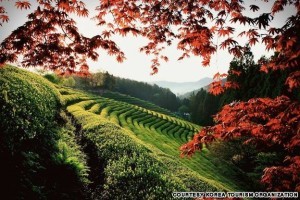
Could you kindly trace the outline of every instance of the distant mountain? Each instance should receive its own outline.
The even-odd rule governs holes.
[[[195,90],[188,92],[185,93],[180,95],[179,96],[180,99],[189,98],[193,93],[196,94],[202,89],[206,90],[207,92],[209,89],[209,84],[208,84],[204,86]],[[222,80],[222,84],[223,84],[225,83],[227,79],[225,78],[223,79]]]
[[[178,96],[180,100],[181,99],[189,98],[193,93],[196,94],[202,89],[206,90],[207,92],[208,88],[208,85],[205,86],[192,91],[182,94]]]
[[[177,82],[161,81],[151,82],[151,84],[155,84],[159,86],[164,88],[168,88],[174,93],[177,95],[181,95],[188,92],[201,88],[211,83],[212,82],[212,78],[205,77],[205,78],[198,80],[200,81],[190,82]]]

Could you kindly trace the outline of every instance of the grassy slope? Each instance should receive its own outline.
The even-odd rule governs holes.
[[[235,171],[225,164],[217,166],[215,166],[215,162],[212,162],[213,158],[209,158],[209,152],[205,149],[201,154],[197,153],[194,157],[181,159],[179,156],[179,147],[189,139],[200,127],[196,125],[174,117],[169,116],[165,114],[145,109],[145,108],[126,103],[124,99],[121,100],[122,102],[110,99],[78,92],[70,89],[60,89],[61,92],[66,101],[77,102],[68,107],[69,112],[75,107],[80,108],[99,120],[107,120],[126,129],[126,134],[139,143],[151,150],[155,157],[169,166],[169,169],[174,170],[171,165],[177,165],[192,173],[196,172],[194,175],[199,179],[220,190],[229,190],[234,191],[241,190],[242,186],[230,179],[222,175],[219,171],[226,171],[227,174],[235,174]],[[115,95],[113,99],[117,99]],[[73,113],[75,117],[76,119],[76,114]]]

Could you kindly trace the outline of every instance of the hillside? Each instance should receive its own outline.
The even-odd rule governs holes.
[[[0,150],[1,196],[11,199],[84,199],[85,187],[89,182],[87,176],[88,168],[86,164],[86,158],[80,147],[76,142],[75,129],[66,116],[62,109],[63,103],[61,96],[57,89],[49,82],[43,78],[33,73],[10,66],[0,68]]]
[[[206,85],[205,85],[196,89],[195,90],[184,93],[178,96],[180,99],[188,98],[193,94],[197,95],[196,94],[202,89],[205,89],[203,90],[208,91],[209,89],[209,84],[208,84]],[[226,82],[226,78],[224,79],[222,79],[222,83],[225,83]]]
[[[160,107],[150,102],[146,101],[127,95],[116,92],[107,91],[103,93],[102,96],[105,97],[119,101],[125,102],[130,104],[139,106],[140,107],[146,108],[146,109],[162,113],[167,115],[176,117],[175,114],[168,110]]]
[[[188,92],[201,88],[211,83],[212,81],[212,79],[207,77],[205,78],[204,78],[194,82],[176,82],[162,81],[152,82],[152,83],[164,88],[168,88],[174,93],[177,95],[181,95]]]
[[[241,187],[224,176],[219,172],[224,171],[224,166],[216,167],[213,158],[208,158],[209,152],[204,153],[192,159],[183,159],[179,157],[179,147],[190,139],[193,134],[197,132],[200,127],[189,122],[141,107],[103,97],[83,93],[66,88],[59,89],[68,106],[67,110],[73,115],[75,119],[79,118],[79,123],[83,125],[83,128],[92,126],[93,127],[102,121],[107,121],[125,129],[125,133],[135,141],[150,150],[153,155],[167,166],[169,170],[174,172],[173,175],[179,178],[182,176],[186,177],[191,172],[196,185],[202,185],[200,189],[201,191],[208,187],[211,190],[236,190]],[[226,168],[232,175],[236,174],[232,169]],[[184,173],[180,170],[184,169]]]
[[[179,147],[190,139],[201,127],[168,114],[158,107],[152,107],[144,101],[135,100],[140,106],[128,103],[131,99],[114,100],[123,96],[119,94],[112,99],[114,94],[110,94],[110,98],[89,94],[79,90],[54,85],[38,75],[13,67],[8,66],[0,69],[1,105],[0,115],[1,141],[1,172],[5,172],[0,184],[7,186],[5,193],[13,198],[38,199],[138,199],[141,195],[146,199],[172,199],[172,191],[235,191],[247,188],[243,183],[243,177],[236,171],[234,167],[212,157],[207,149],[197,156],[187,159],[179,158]]]
[[[156,85],[152,85],[148,83],[113,76],[107,72],[99,72],[93,73],[87,77],[83,77],[73,76],[75,82],[74,87],[80,89],[87,91],[87,90],[96,93],[100,94],[107,90],[120,93],[127,95],[150,102],[173,112],[177,111],[179,106],[179,102],[175,94],[170,91],[169,89],[160,87]],[[52,79],[50,75],[51,80]]]

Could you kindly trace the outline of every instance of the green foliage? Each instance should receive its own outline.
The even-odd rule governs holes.
[[[213,124],[213,120],[212,118],[213,116],[218,110],[220,100],[220,96],[215,96],[209,93],[203,89],[201,89],[196,95],[192,95],[190,98],[190,102],[191,120],[195,123],[203,125],[211,125]]]
[[[154,198],[165,199],[170,197],[172,191],[185,189],[182,184],[175,181],[158,160],[151,156],[149,151],[132,140],[123,129],[107,121],[92,113],[83,110],[84,104],[80,103],[79,105],[68,106],[68,111],[72,113],[79,124],[81,124],[86,148],[85,150],[89,156],[89,165],[95,167],[91,167],[91,174],[97,174],[97,177],[90,177],[93,182],[92,189],[94,191],[93,198],[109,199],[136,199],[142,196],[149,199],[156,199]]]
[[[145,101],[131,96],[122,94],[117,92],[106,92],[101,96],[112,99],[119,101],[125,102],[134,105],[138,105],[136,106],[142,107],[146,109],[162,113],[167,115],[174,116],[175,116],[173,113],[166,109],[160,107],[154,104],[149,102],[150,101]]]
[[[58,91],[44,79],[36,75],[10,66],[0,69],[0,85],[1,89],[0,102],[1,110],[0,114],[1,122],[1,129],[3,133],[1,135],[2,141],[1,147],[9,149],[12,153],[19,150],[22,145],[22,143],[28,140],[40,137],[52,124],[55,117],[58,113],[57,111],[60,106],[60,95]]]
[[[183,105],[179,107],[178,110],[180,113],[185,113],[189,112],[189,108],[185,105]]]
[[[63,89],[62,92],[67,94],[62,97],[68,97],[75,95],[82,100],[69,105],[67,108],[83,131],[85,151],[90,159],[88,162],[91,167],[91,180],[93,183],[91,188],[94,192],[95,198],[104,192],[106,194],[104,186],[113,190],[116,188],[100,180],[111,180],[105,178],[108,174],[104,172],[113,172],[106,166],[110,163],[116,163],[111,166],[118,168],[127,163],[130,159],[134,155],[144,156],[150,154],[157,162],[161,162],[161,166],[168,171],[168,177],[173,181],[182,186],[184,191],[195,189],[198,191],[225,190],[233,190],[236,186],[218,172],[220,169],[215,167],[210,158],[206,157],[200,157],[196,159],[188,159],[184,160],[180,159],[178,149],[183,142],[185,142],[192,137],[194,133],[198,131],[200,127],[186,121],[134,105],[98,96],[91,95],[77,92],[70,89]],[[118,160],[124,156],[129,158],[129,160],[118,165]],[[124,174],[135,176],[137,174],[127,170]],[[144,153],[136,153],[142,150],[135,147],[138,143]],[[116,174],[112,179],[121,178],[121,175]],[[190,183],[189,175],[193,176],[193,184]],[[171,157],[171,161],[165,158],[167,156]],[[186,177],[183,181],[180,177]],[[115,96],[123,97],[119,94]],[[115,182],[110,183],[115,185]]]
[[[260,152],[258,148],[250,144],[244,144],[245,138],[241,138],[228,141],[217,141],[213,143],[209,146],[210,154],[214,157],[225,162],[235,166],[241,171],[240,177],[231,177],[237,179],[245,179],[249,184],[254,185],[249,189],[254,189],[259,191],[263,189],[263,188],[259,181],[263,174],[263,170],[267,167],[281,165],[284,158],[285,153],[283,149],[274,149],[274,152]]]
[[[284,153],[282,152],[258,152],[255,157],[255,160],[254,160],[256,164],[254,169],[252,173],[249,174],[256,180],[260,179],[263,173],[263,170],[267,167],[269,167],[275,165],[279,165],[281,164],[283,159],[284,159]]]
[[[146,154],[138,154],[134,152],[131,157],[125,156],[121,157],[117,160],[110,161],[105,171],[106,179],[106,184],[104,185],[105,191],[103,195],[103,199],[123,199],[122,197],[125,196],[125,199],[137,199],[142,197],[144,199],[170,199],[170,194],[175,191],[184,191],[185,189],[176,182],[170,178],[162,166],[155,160]]]
[[[96,88],[96,87],[101,88],[103,87],[104,83],[104,73],[100,72],[99,72],[92,74],[92,75],[89,79],[85,78],[89,81],[89,86]],[[80,79],[84,78],[86,77],[83,77]]]
[[[59,138],[57,142],[58,151],[54,158],[55,159],[57,163],[62,163],[62,164],[71,166],[81,181],[82,182],[86,184],[90,182],[87,178],[89,169],[88,168],[86,162],[86,156],[82,151],[82,147],[78,144],[75,133],[76,131],[69,118],[64,112],[60,112],[60,116],[65,122],[63,127],[59,128],[58,135]]]
[[[163,108],[165,108],[172,111],[176,111],[179,105],[179,102],[175,94],[173,94],[169,89],[158,87],[160,86],[155,85],[151,85],[147,83],[134,81],[133,80],[125,79],[120,79],[120,78],[116,80],[116,91],[125,94],[144,100],[149,101]]]
[[[45,78],[51,82],[56,84],[60,84],[62,81],[62,77],[60,77],[53,73],[47,73],[49,74],[45,74],[44,77]]]
[[[0,163],[1,183],[3,191],[1,195],[13,199],[82,199],[84,192],[84,188],[87,182],[87,169],[84,156],[75,142],[73,133],[74,129],[69,126],[65,125],[66,121],[59,114],[62,103],[60,94],[52,84],[38,75],[10,66],[6,66],[0,69],[0,86],[1,90],[0,99]]]
[[[183,120],[156,111],[147,109],[138,106],[115,100],[83,93],[73,89],[61,86],[54,87],[51,83],[37,75],[12,67],[6,67],[0,70],[1,96],[1,113],[0,133],[1,139],[0,156],[0,170],[5,193],[14,199],[89,199],[136,199],[141,197],[149,199],[170,199],[173,191],[193,191],[230,190],[233,184],[220,175],[208,159],[200,157],[201,165],[198,159],[193,161],[185,160],[180,162],[178,147],[196,132],[200,127]],[[72,115],[72,123],[68,115],[61,111],[62,105],[67,107],[67,111]],[[142,101],[134,100],[142,105]],[[61,94],[57,91],[56,87],[60,90]],[[71,124],[76,123],[76,128]],[[143,107],[152,106],[148,104]]]
[[[179,105],[179,101],[176,96],[176,95],[172,93],[169,89],[159,87],[159,86],[137,81],[115,77],[107,72],[103,73],[104,72],[98,72],[93,74],[89,77],[78,77],[74,76],[76,83],[76,87],[82,89],[102,95],[103,90],[108,90],[124,94],[147,101],[151,102],[161,107],[172,111],[176,111]]]
[[[89,169],[86,162],[86,155],[82,152],[82,147],[78,144],[75,133],[75,127],[71,123],[69,118],[64,112],[60,112],[60,120],[63,120],[63,126],[58,127],[56,131],[59,139],[56,141],[56,145],[57,149],[52,155],[51,160],[51,165],[46,167],[49,167],[49,176],[54,176],[50,180],[51,185],[47,185],[51,190],[51,192],[47,198],[54,199],[82,199],[90,195],[88,191],[87,192],[87,187],[90,182],[88,178]]]
[[[71,76],[69,77],[63,78],[62,83],[63,86],[71,87],[75,87],[76,83],[74,78]]]
[[[186,167],[182,166],[171,157],[169,156],[162,156],[162,158],[161,158],[166,166],[168,167],[169,171],[172,171],[174,176],[180,180],[185,184],[186,190],[184,191],[211,191],[211,192],[220,190],[220,189],[212,184],[208,184],[200,178],[198,173],[195,172],[190,170],[186,170]]]
[[[230,65],[229,74],[227,78],[228,81],[236,82],[239,86],[239,89],[229,89],[222,94],[217,96],[214,96],[203,89],[198,92],[190,97],[190,104],[191,118],[192,122],[202,125],[213,125],[213,117],[224,105],[232,103],[234,101],[247,101],[252,98],[257,97],[269,97],[273,98],[277,96],[284,95],[282,94],[289,96],[293,99],[300,99],[296,96],[300,93],[289,93],[285,85],[285,81],[289,72],[288,70],[284,70],[272,71],[266,74],[260,70],[260,65],[254,62],[253,55],[249,48],[241,58],[235,58],[231,61]],[[235,71],[240,73],[239,77],[231,71]],[[261,60],[266,60],[268,59],[262,56]]]
[[[75,87],[76,83],[76,82],[73,76],[65,77],[56,75],[55,73],[49,73],[42,76],[51,82],[55,84],[64,86],[69,87]]]
[[[213,157],[223,161],[224,162],[229,164],[229,166],[232,165],[232,168],[239,167],[235,170],[240,171],[239,177],[231,177],[234,179],[245,180],[243,181],[253,186],[245,186],[249,188],[249,189],[253,189],[257,190],[261,189],[260,183],[258,181],[262,174],[262,170],[271,163],[275,160],[279,161],[282,156],[259,152],[256,147],[250,144],[247,145],[243,144],[246,138],[240,138],[235,140],[227,141],[217,141],[213,143],[209,146],[210,153]],[[229,171],[231,175],[235,174]]]
[[[257,97],[267,97],[274,98],[278,96],[283,95],[293,96],[293,94],[289,94],[285,85],[285,81],[289,72],[288,70],[282,70],[272,71],[268,73],[265,73],[260,70],[260,65],[254,62],[252,53],[249,47],[244,56],[239,59],[233,59],[230,65],[229,71],[237,71],[241,73],[239,76],[230,73],[227,80],[236,82],[239,84],[240,88],[236,90],[231,89],[225,92],[221,97],[219,108],[223,106],[223,105],[231,103],[234,100],[239,100],[246,101],[252,98]],[[259,60],[268,60],[267,58],[263,57]],[[276,56],[276,54],[272,57]]]
[[[245,139],[237,139],[229,142],[219,141],[214,142],[213,144],[209,146],[209,147],[211,154],[233,164],[241,168],[245,171],[251,171],[254,167],[254,160],[256,153],[257,155],[257,150],[255,150],[255,147],[251,145],[242,145],[242,144]]]

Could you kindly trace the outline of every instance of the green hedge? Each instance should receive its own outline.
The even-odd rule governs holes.
[[[75,140],[74,129],[67,121],[67,117],[62,114],[60,110],[63,104],[60,93],[57,90],[51,83],[39,75],[11,66],[6,66],[0,69],[0,167],[0,174],[1,196],[11,199],[82,199],[85,194],[85,185],[88,183],[87,176],[88,169],[85,163],[85,157]]]
[[[0,108],[1,130],[2,131],[1,138],[1,148],[7,148],[12,152],[17,151],[22,142],[37,137],[50,127],[57,113],[58,108],[60,104],[59,92],[46,80],[39,76],[23,70],[21,70],[11,66],[6,66],[0,70],[0,86],[1,90],[0,97]]]
[[[151,152],[128,136],[125,130],[118,126],[112,123],[107,121],[100,116],[84,110],[78,105],[69,106],[67,109],[74,117],[77,123],[82,126],[82,137],[84,138],[85,150],[89,158],[88,163],[91,168],[90,179],[93,183],[90,190],[94,191],[93,198],[96,199],[172,199],[172,191],[186,191],[187,189],[181,181],[181,180],[173,176],[167,169],[164,164],[151,155]]]
[[[210,162],[206,159],[201,164],[199,161],[199,167],[205,168],[204,175],[192,171],[188,162],[189,161],[178,159],[179,153],[171,157],[172,162],[166,160],[165,155],[160,155],[161,152],[171,152],[173,147],[168,145],[174,145],[177,152],[178,141],[182,140],[186,141],[188,134],[190,134],[193,127],[188,124],[183,124],[182,121],[166,116],[166,121],[161,115],[155,116],[153,111],[148,111],[152,114],[148,114],[147,110],[141,109],[138,107],[125,104],[112,100],[109,102],[101,97],[97,98],[92,95],[86,94],[86,99],[76,103],[67,107],[67,109],[74,117],[77,124],[81,126],[85,140],[85,146],[90,146],[88,156],[93,158],[89,165],[100,169],[93,174],[100,174],[98,180],[115,180],[113,181],[96,183],[93,191],[102,191],[97,193],[98,195],[102,193],[108,194],[104,187],[113,194],[118,193],[120,194],[124,192],[121,186],[125,179],[131,176],[132,180],[140,172],[131,172],[130,169],[125,170],[124,166],[129,166],[133,153],[125,154],[126,161],[121,159],[126,151],[139,152],[140,149],[133,148],[138,144],[143,149],[150,149],[140,156],[148,155],[158,163],[164,170],[168,177],[183,189],[179,191],[220,191],[228,189],[214,180],[214,176],[219,176],[219,174],[210,173],[210,169],[215,169]],[[110,110],[108,116],[97,113],[90,109],[100,103],[102,108],[105,101],[104,111]],[[145,140],[140,139],[134,135],[143,134],[142,131],[149,131],[149,136],[152,130],[154,137],[150,136]],[[171,138],[154,139],[156,132],[159,136],[162,131],[158,125],[165,125],[164,130],[165,134],[164,137],[169,137]],[[137,184],[132,186],[132,190],[135,191],[134,187],[138,187],[139,184],[144,185],[138,181]],[[115,123],[111,118],[117,117],[120,123]],[[97,152],[94,156],[89,156],[92,152]],[[161,151],[159,148],[165,148],[166,151]],[[120,175],[117,171],[125,171]],[[158,149],[152,147],[157,144]],[[69,91],[67,96],[73,93]],[[131,184],[129,179],[126,183]],[[178,129],[175,135],[173,132]],[[130,130],[125,130],[126,126]],[[128,139],[123,139],[124,135]],[[196,163],[192,165],[197,167]],[[173,164],[178,167],[172,167]],[[151,187],[156,188],[153,184]],[[96,190],[101,184],[102,186]],[[120,124],[123,128],[117,125]]]
[[[130,104],[139,106],[143,108],[165,114],[167,115],[177,117],[172,112],[164,108],[158,106],[154,104],[147,101],[142,100],[131,96],[122,94],[117,92],[111,92],[107,91],[101,96],[116,100],[117,101],[125,102]]]

